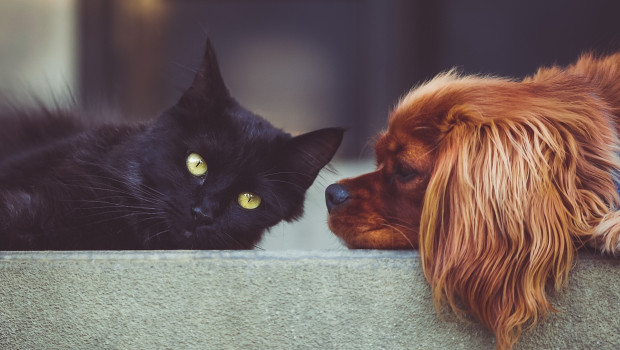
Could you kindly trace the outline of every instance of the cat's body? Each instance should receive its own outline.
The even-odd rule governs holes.
[[[2,112],[0,120],[0,250],[183,249],[249,249],[254,247],[266,229],[283,220],[293,220],[302,214],[305,192],[321,169],[333,156],[342,138],[342,129],[324,129],[295,137],[273,127],[265,120],[241,107],[229,94],[222,81],[210,43],[195,80],[178,103],[152,122],[143,124],[95,124],[65,111]]]

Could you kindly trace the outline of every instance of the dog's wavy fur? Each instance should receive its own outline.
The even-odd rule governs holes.
[[[574,65],[564,68],[554,67],[540,69],[536,74],[521,81],[492,77],[460,76],[453,71],[442,74],[406,95],[392,113],[387,132],[381,135],[376,147],[378,167],[376,172],[339,182],[351,197],[339,207],[330,211],[329,227],[352,248],[405,248],[403,237],[420,252],[424,273],[431,286],[436,307],[446,304],[457,313],[469,312],[495,333],[498,349],[511,349],[525,327],[532,326],[554,309],[547,299],[546,287],[558,289],[565,286],[577,249],[587,244],[609,254],[620,254],[620,227],[619,200],[615,180],[620,167],[618,132],[620,117],[620,53],[598,59],[591,54],[583,55]],[[395,201],[401,209],[394,211],[379,208],[388,206]],[[356,204],[362,197],[370,200]]]

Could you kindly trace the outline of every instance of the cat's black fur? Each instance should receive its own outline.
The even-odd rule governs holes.
[[[176,104],[150,123],[94,125],[72,112],[47,110],[20,112],[13,110],[0,112],[0,250],[201,249],[252,249],[265,230],[282,220],[294,220],[302,214],[305,193],[320,171],[330,160],[339,146],[344,132],[338,128],[323,129],[295,137],[275,128],[262,118],[241,107],[229,94],[222,80],[211,44],[208,40],[205,56],[191,86]],[[207,175],[195,176],[187,172],[186,157],[193,152],[203,155],[208,167]],[[236,200],[241,192],[253,192],[262,198],[261,206],[252,210],[243,209]]]

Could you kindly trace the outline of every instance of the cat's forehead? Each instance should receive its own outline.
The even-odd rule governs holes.
[[[289,134],[273,126],[271,123],[261,116],[251,112],[237,104],[235,104],[228,112],[229,115],[239,131],[249,139],[268,140],[279,138],[287,138]]]
[[[282,152],[291,136],[275,128],[264,120],[254,118],[251,122],[233,122],[205,128],[200,132],[194,133],[186,139],[187,153],[196,152],[206,157],[208,161],[219,168],[244,168],[249,167],[257,169],[278,159],[278,153]]]
[[[291,137],[289,134],[275,127],[265,119],[244,108],[231,98],[227,103],[215,109],[182,109],[176,110],[180,115],[171,115],[161,121],[159,130],[178,130],[174,132],[164,131],[161,135],[177,145],[180,139],[185,146],[185,156],[191,153],[197,153],[204,157],[212,165],[216,165],[220,168],[234,166],[246,168],[257,168],[264,164],[272,163],[271,158],[278,159],[278,153],[282,153]]]

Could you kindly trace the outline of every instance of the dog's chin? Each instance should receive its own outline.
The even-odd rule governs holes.
[[[344,225],[338,224],[337,219],[330,216],[329,223],[330,228],[345,244],[350,249],[374,249],[397,250],[409,250],[418,248],[418,244],[417,239],[413,238],[411,234],[408,235],[401,231],[388,227],[362,227],[354,225]]]

